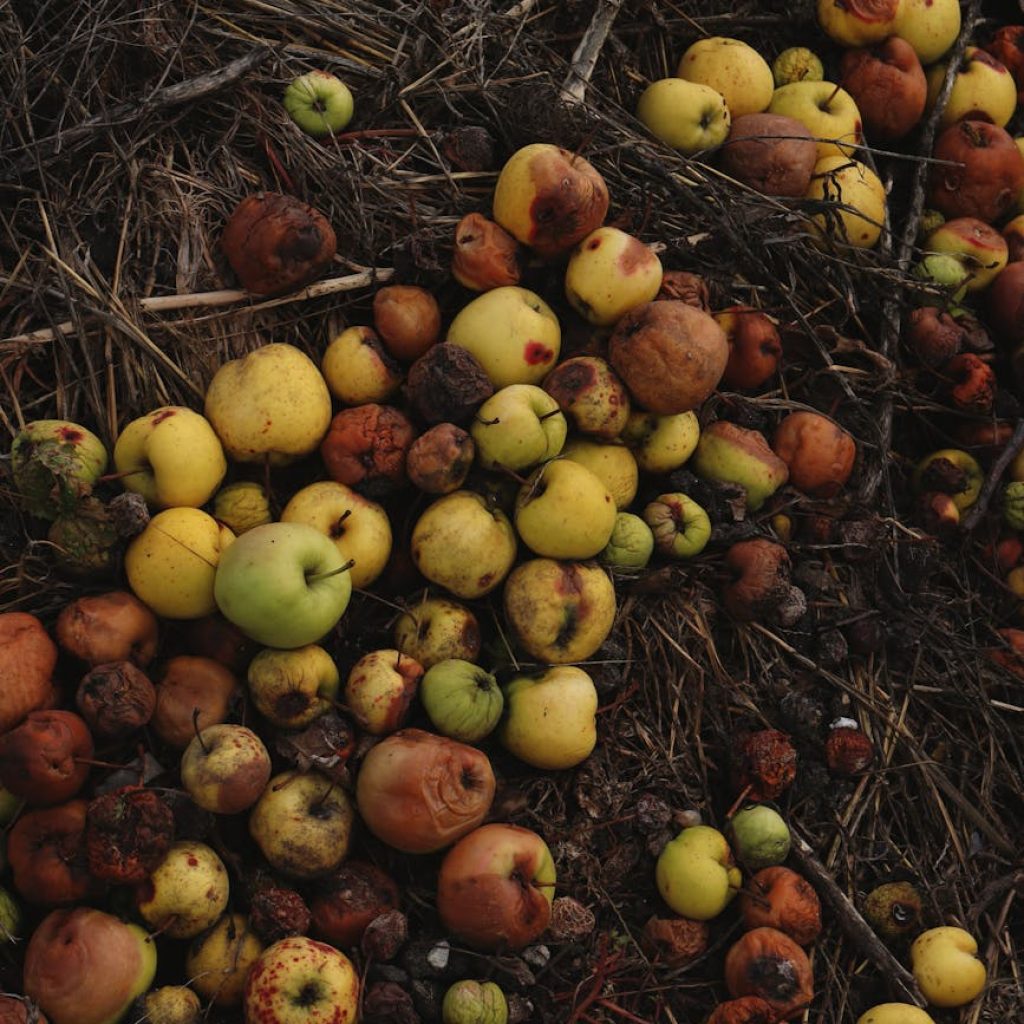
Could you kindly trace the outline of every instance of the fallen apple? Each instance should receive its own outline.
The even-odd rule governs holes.
[[[348,86],[334,75],[323,70],[315,69],[292,80],[286,88],[283,99],[284,107],[295,122],[303,131],[315,137],[324,137],[340,131],[350,122],[354,112],[354,99]]]
[[[453,658],[437,662],[426,671],[420,685],[420,699],[434,727],[443,735],[463,743],[477,743],[491,733],[500,719],[504,705],[504,697],[495,677],[479,666],[465,660]]]

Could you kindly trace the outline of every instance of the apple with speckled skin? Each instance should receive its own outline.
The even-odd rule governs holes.
[[[188,840],[174,842],[146,881],[140,884],[136,894],[137,910],[146,924],[171,938],[179,939],[192,938],[213,924],[226,909],[229,891],[229,880],[224,864],[214,850],[204,843]]]
[[[604,440],[614,440],[623,429],[630,411],[630,400],[625,385],[603,358],[584,355],[564,360],[545,379],[543,387],[556,401],[569,421],[580,433]]]
[[[261,739],[247,727],[234,724],[218,724],[198,732],[182,755],[180,773],[183,786],[196,805],[213,813],[236,814],[252,806],[263,792],[271,772],[271,758]]]
[[[424,672],[423,666],[414,659],[392,649],[371,651],[358,660],[349,674],[345,688],[346,703],[358,725],[369,734],[379,736],[393,732],[400,728],[406,718]]]

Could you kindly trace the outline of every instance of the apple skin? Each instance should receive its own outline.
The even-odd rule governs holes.
[[[722,37],[712,37],[699,40],[691,45],[681,57],[676,73],[679,78],[709,86],[723,96],[732,119],[748,114],[758,113],[766,109],[771,100],[774,87],[774,80],[770,66],[751,46],[737,39]]]
[[[396,620],[394,631],[394,645],[402,653],[416,660],[428,670],[441,661],[456,659],[473,662],[480,652],[481,638],[479,623],[471,610],[456,601],[425,595],[418,603],[409,607]]]
[[[717,421],[708,426],[701,435],[692,460],[694,472],[705,479],[734,483],[744,487],[747,497],[747,506],[750,511],[757,511],[772,494],[785,484],[788,478],[788,468],[785,462],[772,451],[763,435],[756,431],[740,427],[726,421]]]
[[[273,868],[287,875],[302,879],[314,878],[328,873],[340,865],[347,855],[354,818],[354,810],[348,797],[336,784],[318,772],[289,770],[272,778],[249,815],[249,833]]]
[[[318,138],[330,135],[346,127],[354,114],[354,101],[350,89],[339,79],[330,73],[317,69],[295,78],[286,88],[283,99],[283,105],[296,124],[306,133]]]
[[[526,469],[552,458],[562,450],[567,434],[567,422],[556,398],[537,385],[513,384],[502,388],[484,402],[477,411],[470,432],[476,447],[476,460],[485,469],[505,468],[514,471]]]
[[[233,724],[218,724],[202,730],[192,740],[182,756],[180,766],[182,785],[196,805],[211,812],[221,814],[236,814],[251,807],[263,792],[271,775],[271,761],[269,753],[260,738],[248,728]]]
[[[447,343],[463,348],[476,358],[496,389],[513,384],[539,384],[557,362],[561,346],[561,327],[555,314],[544,300],[534,292],[517,286],[503,286],[486,292],[474,299],[457,314],[448,329]]]
[[[734,306],[713,315],[716,321],[725,333],[729,344],[729,359],[720,383],[723,387],[750,390],[759,388],[772,378],[777,371],[782,354],[781,340],[774,322],[763,312],[743,306]]]
[[[924,114],[928,92],[928,84],[920,62],[911,44],[897,36],[891,36],[876,47],[845,51],[841,61],[842,82],[855,101],[861,113],[866,134],[873,141],[891,141],[901,139],[911,131]]]
[[[231,546],[218,566],[214,583],[214,594],[221,613],[251,638],[264,646],[289,649],[305,646],[318,640],[333,628],[347,608],[352,587],[349,571],[343,569],[345,563],[334,542],[313,527],[298,523],[272,523],[248,531]]]
[[[886,1003],[877,1005],[866,1012],[857,1020],[856,1024],[935,1024],[933,1018],[923,1010],[911,1004],[903,1003]]]
[[[241,1003],[247,974],[264,950],[263,944],[251,929],[247,918],[243,914],[229,913],[224,915],[207,931],[194,939],[188,950],[185,961],[186,975],[198,994],[216,1006],[233,1008]]]
[[[587,673],[578,667],[563,665],[548,668],[538,675],[515,677],[503,687],[506,708],[504,717],[498,730],[498,737],[504,748],[529,765],[544,770],[560,770],[574,767],[590,756],[596,744],[596,716],[598,697],[593,681]]]
[[[893,31],[912,45],[923,67],[931,65],[946,53],[953,45],[960,34],[961,24],[961,13],[960,0],[902,0]]]
[[[658,858],[656,866],[656,882],[663,899],[677,913],[692,920],[705,921],[715,918],[723,911],[736,894],[741,884],[741,872],[733,865],[731,852],[724,836],[713,828],[700,825],[685,829],[666,845]]]
[[[357,661],[349,674],[345,688],[345,697],[348,708],[359,726],[370,735],[381,736],[396,731],[404,723],[425,671],[420,663],[396,650],[385,649],[370,652]]]
[[[817,0],[817,16],[820,27],[833,41],[845,47],[862,46],[880,42],[897,31],[902,7],[907,0]]]
[[[201,842],[184,840],[174,842],[163,859],[152,872],[148,880],[140,884],[136,892],[136,904],[138,912],[148,926],[171,938],[180,939],[192,938],[212,925],[227,908],[229,883],[225,866],[213,849]]]
[[[234,536],[229,529],[201,510],[187,507],[168,509],[157,514],[140,534],[133,539],[125,553],[124,566],[129,585],[136,596],[158,615],[172,619],[197,619],[211,614],[218,609],[214,594],[216,572],[221,559],[234,541]]]
[[[167,985],[149,990],[143,998],[141,1010],[149,1024],[199,1024],[202,1013],[202,1005],[198,996],[194,990],[184,985]]]
[[[183,751],[192,740],[196,727],[203,729],[224,721],[239,696],[239,686],[234,673],[221,663],[209,658],[184,655],[168,659],[156,687],[156,706],[149,725],[165,745]]]
[[[331,946],[300,935],[283,939],[267,948],[249,971],[245,983],[243,998],[245,1024],[355,1024],[359,1001],[360,982],[353,964],[343,953]]]
[[[249,664],[247,677],[249,692],[257,711],[275,726],[284,729],[301,729],[331,709],[340,687],[340,677],[336,663],[322,647],[313,644],[289,650],[262,649]]]
[[[555,398],[563,412],[571,421],[577,431],[604,440],[614,440],[623,429],[630,410],[629,396],[625,386],[606,361],[599,357],[583,355],[564,360],[544,380],[543,389]]]
[[[130,422],[121,432],[114,446],[113,457],[117,473],[127,474],[122,481],[126,490],[141,494],[149,505],[159,508],[187,506],[198,507],[206,503],[217,490],[228,468],[220,441],[209,422],[199,414],[182,406],[164,406]]]
[[[630,415],[621,437],[632,452],[638,467],[646,472],[658,475],[669,473],[686,463],[696,449],[700,435],[699,420],[693,411],[669,415],[661,415],[635,410]]]
[[[817,146],[810,132],[796,119],[773,113],[748,114],[734,120],[719,156],[721,167],[728,175],[766,195],[800,198],[806,191],[817,155]]]
[[[951,93],[939,120],[940,129],[962,120],[983,120],[1004,128],[1013,115],[1017,104],[1017,91],[1013,77],[1005,66],[985,50],[969,45],[965,51],[963,63],[956,73]],[[946,73],[947,64],[936,64],[927,71],[928,94],[927,108],[930,112],[934,107]]]
[[[798,81],[820,81],[824,79],[824,68],[820,59],[814,52],[805,47],[788,47],[779,53],[772,64],[772,72],[776,87]]]
[[[448,988],[442,1001],[442,1024],[508,1024],[508,1005],[505,995],[495,982],[479,982],[467,979],[456,982]]]
[[[725,97],[709,86],[675,77],[657,80],[647,87],[638,100],[636,116],[654,136],[672,148],[686,155],[692,155],[721,145],[728,135],[732,123]]]
[[[958,449],[941,449],[933,452],[923,458],[916,466],[912,474],[911,481],[916,492],[921,493],[926,487],[926,472],[930,464],[937,460],[947,460],[963,472],[966,478],[966,489],[952,495],[956,507],[962,512],[969,508],[977,501],[984,479],[984,472],[977,460],[967,453]]]
[[[850,156],[862,140],[862,119],[856,103],[850,94],[832,82],[800,81],[776,89],[768,109],[770,113],[791,117],[803,124],[816,140],[818,159],[828,156]]]
[[[576,462],[588,469],[601,481],[612,496],[618,510],[622,511],[632,503],[637,493],[639,478],[639,468],[633,452],[623,444],[602,442],[585,438],[570,438],[560,453],[563,458]]]
[[[477,743],[491,733],[498,723],[504,707],[504,696],[494,676],[479,666],[461,659],[447,659],[433,665],[425,674],[420,685],[421,701],[434,727],[443,735],[463,743]]]
[[[806,198],[835,204],[835,209],[814,214],[812,220],[817,230],[838,240],[859,248],[871,248],[877,243],[884,226],[886,210],[885,187],[876,174],[866,165],[847,156],[832,155],[821,158],[815,165]]]
[[[89,774],[89,765],[81,759],[90,760],[94,752],[93,739],[84,720],[74,713],[61,710],[31,711],[19,725],[0,736],[0,780],[7,791],[35,806],[55,805],[70,800],[84,785]]]
[[[954,927],[938,927],[926,931],[917,937],[910,949],[912,972],[924,997],[930,1005],[945,1008],[964,1006],[974,1000],[984,990],[987,973],[984,963],[976,957],[978,948],[976,940],[965,930]]]
[[[370,326],[350,326],[335,337],[324,352],[321,362],[321,371],[331,393],[342,404],[351,406],[387,402],[397,391],[403,378],[400,366],[395,359],[386,352],[376,332]]]
[[[380,504],[360,494],[346,485],[335,481],[321,481],[306,486],[294,494],[281,513],[280,521],[284,523],[303,523],[313,527],[330,538],[337,548],[343,562],[354,561],[348,574],[353,589],[366,588],[375,582],[384,570],[392,551],[392,530],[388,514]]]
[[[488,824],[480,827],[458,841],[442,861],[437,884],[437,908],[445,928],[475,949],[486,951],[517,951],[539,938],[549,923],[557,873],[550,851],[541,837],[528,829],[506,824]]]
[[[959,258],[969,274],[964,283],[968,292],[985,290],[1007,264],[1009,255],[1009,248],[1006,238],[995,229],[977,218],[965,217],[948,220],[928,235],[922,247],[926,252],[950,254]]]

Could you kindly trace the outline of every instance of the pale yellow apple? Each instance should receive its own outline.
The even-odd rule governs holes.
[[[700,825],[685,829],[664,847],[656,862],[656,883],[663,899],[676,913],[693,920],[706,921],[718,916],[735,896],[741,884],[741,873],[733,863],[732,855],[725,837],[718,831],[708,826]]]
[[[803,124],[816,140],[818,158],[837,155],[849,156],[862,141],[862,119],[856,103],[850,94],[833,82],[804,80],[776,88],[768,108],[770,113],[791,117]]]
[[[345,405],[355,406],[361,404],[386,402],[398,389],[403,379],[400,365],[383,347],[376,332],[370,326],[352,326],[345,329],[330,342],[322,357],[321,370],[332,395]]]
[[[197,993],[218,1007],[233,1007],[241,1003],[246,977],[251,966],[257,961],[264,949],[263,944],[251,928],[247,917],[238,913],[230,913],[222,916],[208,931],[194,939],[188,950],[185,961],[186,975]]]
[[[579,243],[570,256],[565,275],[565,293],[570,304],[590,323],[596,326],[611,326],[627,312],[637,306],[654,300],[661,286],[662,278],[662,265],[656,253],[637,238],[615,227],[605,226],[594,231]]]
[[[700,435],[699,420],[693,411],[669,415],[659,415],[642,411],[634,411],[630,415],[625,428],[620,436],[624,443],[629,446],[640,469],[653,474],[663,474],[671,472],[685,464],[696,448]]]
[[[394,640],[396,649],[417,661],[427,669],[442,661],[454,659],[474,662],[480,652],[481,638],[479,623],[471,610],[460,603],[443,598],[431,597],[425,594],[419,601],[409,606],[395,621]]]
[[[183,406],[164,406],[132,421],[121,432],[115,444],[113,455],[117,472],[124,475],[122,482],[126,490],[141,494],[149,505],[160,508],[183,506],[198,507],[206,503],[218,488],[226,472],[227,466],[222,446],[213,428],[205,417]]]
[[[307,486],[296,493],[282,511],[281,522],[303,523],[313,527],[333,541],[344,561],[354,561],[349,571],[353,588],[365,588],[375,582],[385,568],[392,550],[392,532],[389,517],[382,506],[341,483],[333,481],[322,481]]]
[[[848,157],[832,155],[818,160],[805,198],[820,200],[833,204],[828,210],[814,214],[812,219],[818,231],[831,235],[834,239],[861,248],[872,248],[877,242],[883,229],[886,211],[886,198],[884,184],[869,167]]]
[[[504,685],[505,712],[497,734],[502,745],[519,759],[534,767],[545,770],[560,770],[576,766],[590,755],[596,744],[596,715],[598,696],[592,679],[582,668],[564,665],[547,668],[538,675],[519,675]]]
[[[247,672],[249,693],[258,712],[274,725],[284,729],[300,729],[331,709],[340,687],[340,677],[336,663],[324,649],[315,644],[286,650],[269,648],[260,650],[250,663]]]
[[[192,508],[174,508],[158,513],[130,544],[124,558],[125,571],[132,591],[158,615],[173,619],[193,619],[212,614],[218,608],[214,596],[214,580],[221,555],[235,538],[231,531],[201,510]]]
[[[876,1006],[867,1011],[858,1019],[857,1024],[935,1024],[933,1018],[923,1010],[911,1004],[901,1003],[885,1003]]]
[[[557,459],[547,463],[534,472],[518,492],[514,517],[515,527],[521,539],[534,553],[544,557],[564,559],[584,559],[596,556],[608,543],[614,526],[617,509],[611,494],[598,477],[584,466],[570,460]]]
[[[961,27],[961,13],[960,0],[902,0],[894,28],[894,33],[907,41],[915,51],[922,65],[927,66],[939,59],[953,46],[959,36]]]
[[[239,462],[262,462],[266,459],[272,465],[286,464],[314,451],[328,430],[332,413],[330,391],[316,364],[297,347],[274,342],[257,349],[246,356],[223,364],[215,374],[206,393],[205,412],[230,458]]]
[[[732,120],[724,96],[709,86],[675,77],[657,80],[647,87],[638,100],[636,116],[654,136],[680,152],[689,155],[714,148],[724,142],[729,133]]]
[[[817,14],[820,27],[831,39],[845,47],[861,47],[880,42],[889,36],[896,33],[904,0],[884,0],[868,3],[848,3],[835,0],[817,0]]]
[[[198,996],[192,989],[184,985],[166,985],[151,990],[142,998],[142,1010],[145,1015],[146,1024],[198,1024],[202,1011],[202,1006]]]
[[[924,932],[912,944],[910,954],[913,976],[929,1005],[945,1008],[963,1006],[975,999],[984,989],[986,981],[986,967],[976,956],[978,948],[976,940],[965,930],[955,927],[937,927]]]
[[[571,438],[561,452],[562,458],[578,463],[591,471],[601,481],[612,496],[618,510],[624,510],[631,504],[637,494],[639,474],[637,462],[632,451],[622,443],[597,441],[581,438]]]
[[[137,907],[139,914],[150,928],[159,929],[164,936],[176,939],[192,938],[212,925],[226,909],[229,892],[229,880],[224,864],[214,850],[204,843],[191,840],[181,840],[173,843],[165,856],[138,890]]]
[[[556,400],[541,387],[531,384],[513,384],[500,389],[479,407],[469,430],[476,447],[476,460],[485,469],[503,468],[515,471],[527,469],[558,454],[561,450],[567,435],[567,421]]]
[[[770,66],[751,46],[737,39],[724,37],[708,37],[694,43],[684,52],[677,69],[677,77],[711,87],[723,96],[733,120],[740,116],[764,111],[770,102],[774,88],[774,80]]]
[[[501,388],[514,384],[539,384],[557,362],[561,345],[561,329],[557,317],[545,301],[532,291],[515,286],[504,286],[486,292],[474,299],[457,314],[448,329],[447,342],[464,348],[476,358],[496,388]]]
[[[951,92],[939,120],[940,127],[945,127],[965,119],[987,120],[1001,127],[1005,126],[1014,114],[1017,104],[1017,90],[1013,77],[1004,65],[985,51],[973,46],[967,46],[961,65],[956,72]],[[946,73],[947,63],[938,63],[927,71],[928,94],[926,108],[928,112],[933,110]]]

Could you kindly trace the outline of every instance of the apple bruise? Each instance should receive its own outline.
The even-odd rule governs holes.
[[[899,7],[899,0],[834,0],[834,5],[837,9],[845,11],[854,17],[869,23],[878,23],[890,21],[896,17]]]
[[[589,616],[589,603],[585,597],[586,592],[581,574],[575,565],[562,565],[559,577],[554,583],[558,593],[572,602],[563,609],[563,621],[553,641],[555,647],[563,650],[567,648],[578,631],[580,620]]]
[[[603,180],[595,173],[576,173],[575,180],[567,175],[554,181],[543,181],[538,174],[531,174],[536,194],[529,207],[530,230],[528,244],[542,255],[554,255],[575,244],[595,226],[603,223],[610,201],[610,196]],[[566,153],[570,166],[578,157]],[[592,170],[587,163],[586,168]]]

